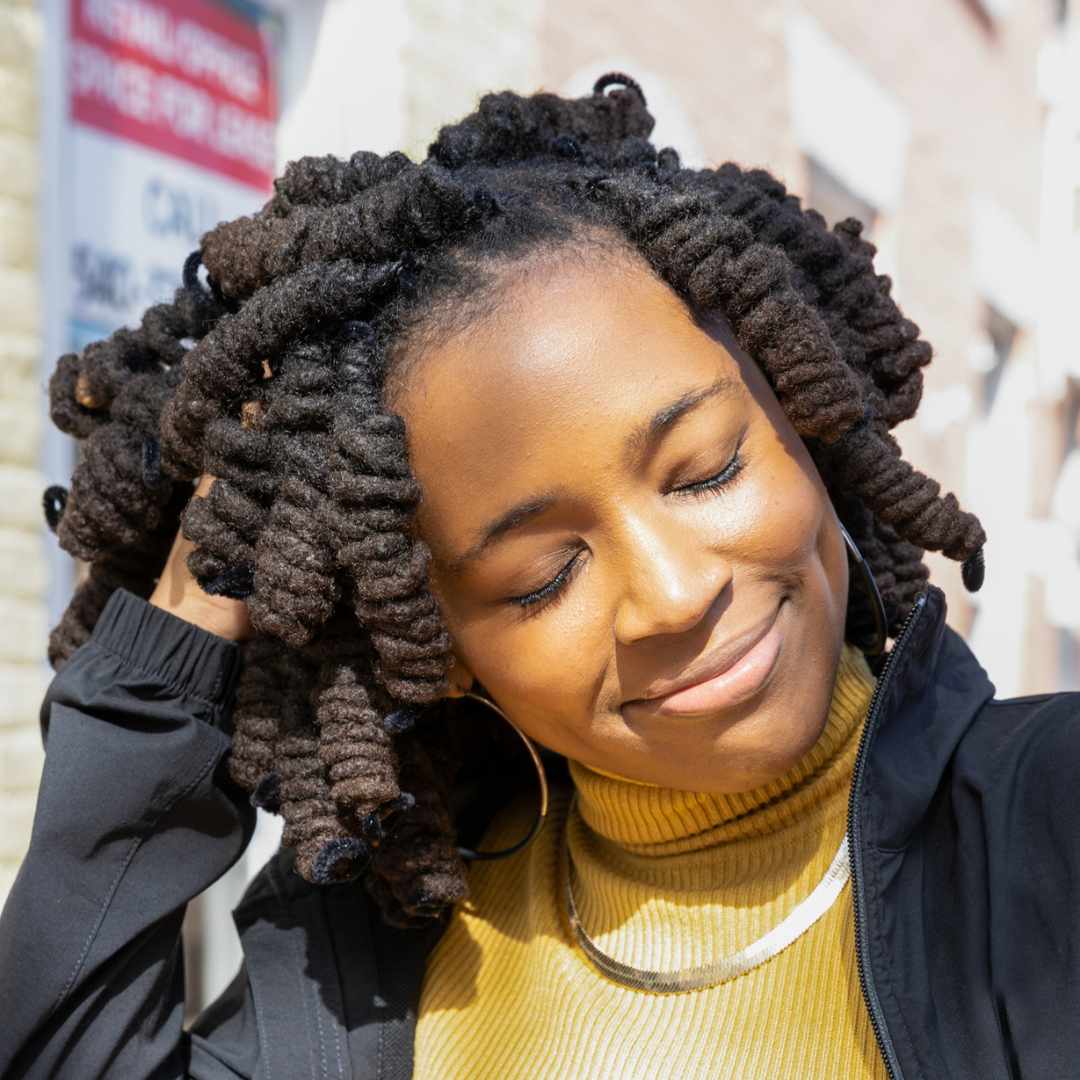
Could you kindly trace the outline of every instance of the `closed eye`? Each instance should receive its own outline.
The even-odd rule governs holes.
[[[743,470],[745,463],[741,451],[742,444],[741,440],[731,459],[720,472],[702,480],[673,489],[671,494],[687,494],[693,496],[703,496],[726,488],[731,485]]]
[[[511,602],[523,608],[531,609],[526,613],[530,616],[554,604],[564,594],[564,586],[573,575],[583,553],[580,549],[566,565],[547,583],[538,589],[525,595],[507,598]]]

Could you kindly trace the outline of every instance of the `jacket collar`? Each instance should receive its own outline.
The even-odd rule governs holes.
[[[890,1078],[922,1075],[912,1049],[909,1026],[895,991],[918,961],[897,939],[897,890],[909,845],[914,842],[960,742],[995,689],[964,641],[947,624],[944,592],[931,585],[916,600],[880,674],[870,708],[856,764],[849,806],[849,828],[856,949],[863,994]]]
[[[862,800],[870,805],[859,808],[865,839],[880,848],[895,850],[903,848],[923,817],[956,748],[984,703],[994,695],[994,685],[964,640],[946,624],[947,605],[944,592],[932,584],[916,599],[904,631],[899,635],[879,680],[876,702],[871,703]]]

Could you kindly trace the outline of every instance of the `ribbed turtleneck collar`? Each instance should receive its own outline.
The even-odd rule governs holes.
[[[596,839],[638,856],[671,855],[717,846],[727,841],[765,835],[800,821],[849,783],[859,734],[876,681],[861,650],[845,643],[841,654],[826,724],[816,743],[790,771],[759,788],[735,794],[719,795],[662,788],[595,771],[575,761],[569,764],[577,795],[577,813]]]
[[[596,772],[578,764],[570,765],[577,797],[567,816],[565,839],[574,869],[576,903],[585,929],[606,954],[633,967],[672,971],[734,952],[771,929],[818,884],[837,851],[846,829],[846,806],[859,739],[875,682],[861,651],[845,645],[838,666],[826,724],[814,746],[787,773],[754,790],[731,795],[717,795],[662,788]]]

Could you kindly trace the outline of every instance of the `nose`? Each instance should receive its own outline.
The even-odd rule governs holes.
[[[731,565],[721,554],[702,545],[701,540],[679,523],[668,523],[666,528],[646,527],[640,520],[627,528],[625,585],[616,611],[614,632],[617,641],[625,646],[652,636],[683,633],[692,630],[702,622],[732,577]]]

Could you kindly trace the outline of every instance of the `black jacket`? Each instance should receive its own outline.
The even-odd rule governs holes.
[[[234,915],[244,951],[244,964],[230,988],[185,1032],[180,927],[185,903],[235,863],[250,836],[254,811],[223,771],[238,660],[236,647],[122,592],[113,595],[91,639],[53,680],[41,712],[47,751],[31,846],[0,919],[0,1077],[401,1078],[411,1076],[415,1016],[425,961],[439,934],[384,927],[357,884],[311,887],[292,872],[288,853],[276,855],[258,875]],[[945,625],[944,594],[932,586],[919,599],[881,674],[855,769],[850,805],[853,915],[864,994],[886,1062],[894,1077],[1055,1080],[1080,1074],[1080,695],[1059,693],[995,702],[990,680],[960,637]]]

